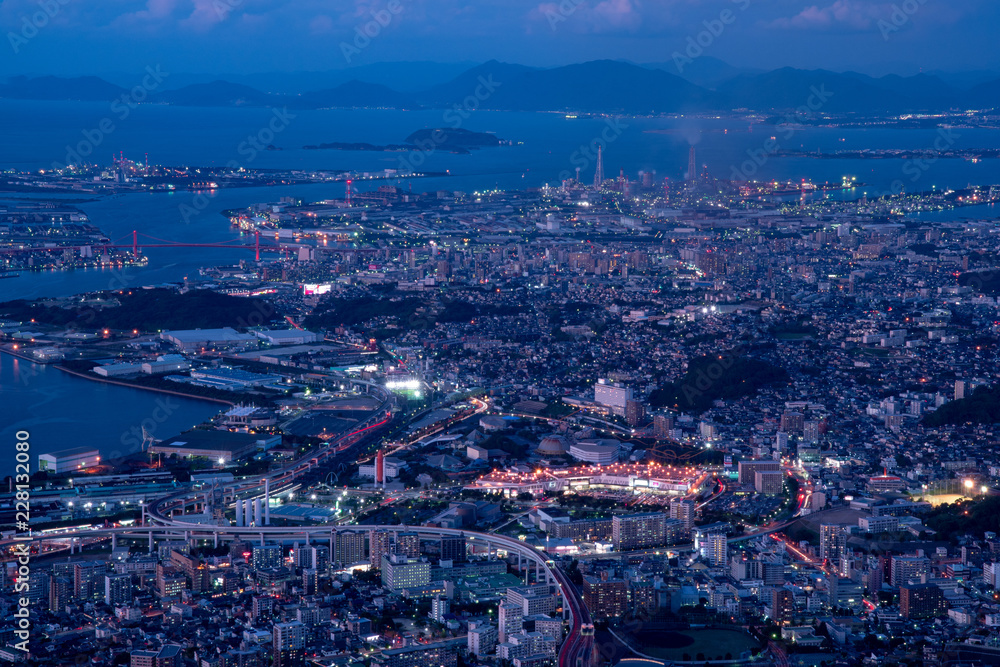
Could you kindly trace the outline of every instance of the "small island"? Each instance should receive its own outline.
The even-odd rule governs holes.
[[[307,150],[334,150],[357,151],[402,152],[414,150],[431,151],[439,150],[455,154],[468,154],[477,149],[512,144],[507,140],[501,139],[494,134],[486,132],[476,132],[460,128],[424,128],[414,132],[405,139],[403,144],[393,144],[379,145],[362,142],[334,142],[303,146]]]
[[[1000,158],[1000,149],[986,148],[937,150],[932,147],[922,149],[876,149],[846,150],[830,152],[809,151],[786,149],[777,150],[774,154],[778,157],[802,157],[831,160],[836,159],[871,160],[880,159],[928,160],[947,159],[963,159],[973,161]]]

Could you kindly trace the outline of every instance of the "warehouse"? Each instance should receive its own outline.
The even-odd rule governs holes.
[[[247,458],[259,451],[265,451],[281,443],[281,435],[271,435],[240,433],[233,433],[226,431],[205,431],[193,430],[179,435],[151,446],[149,452],[167,455],[176,455],[183,458],[204,457],[226,464]]]
[[[165,331],[160,334],[160,338],[171,343],[183,351],[198,351],[202,349],[213,349],[235,347],[256,347],[258,342],[255,336],[247,334],[241,334],[230,327],[219,329],[209,329]]]
[[[38,470],[58,474],[80,470],[100,465],[100,454],[99,450],[87,447],[77,447],[38,456]]]
[[[303,345],[317,342],[320,338],[317,334],[304,330],[296,330],[280,330],[258,331],[253,333],[259,338],[272,345],[280,346],[287,345]]]

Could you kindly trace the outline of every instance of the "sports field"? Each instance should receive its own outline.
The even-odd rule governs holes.
[[[640,633],[637,637],[642,644],[642,652],[654,657],[670,660],[695,660],[699,661],[710,660],[737,659],[743,652],[752,650],[760,646],[754,639],[740,631],[723,629],[690,629],[692,630]]]

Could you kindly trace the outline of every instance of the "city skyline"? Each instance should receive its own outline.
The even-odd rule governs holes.
[[[10,49],[0,65],[0,290],[0,563],[4,564],[0,660],[32,667],[66,664],[111,667],[739,667],[1000,665],[1000,53],[993,45],[1000,7],[985,0],[194,0],[0,0],[0,20]]]

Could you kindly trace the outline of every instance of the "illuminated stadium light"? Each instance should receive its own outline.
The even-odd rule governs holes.
[[[420,388],[421,384],[420,380],[415,379],[398,380],[393,380],[386,382],[385,388],[392,390],[416,390]]]

